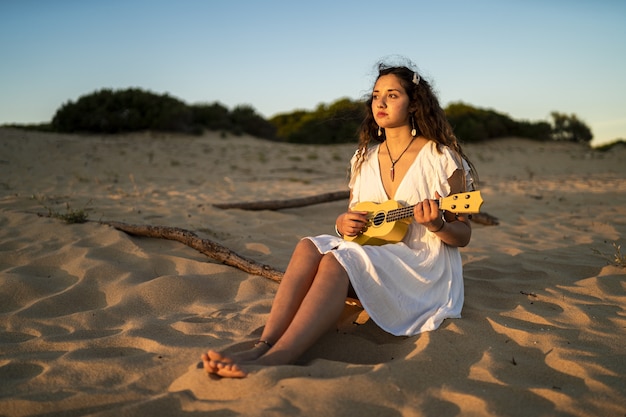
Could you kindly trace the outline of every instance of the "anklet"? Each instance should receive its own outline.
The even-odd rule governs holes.
[[[255,347],[262,343],[263,344],[267,345],[270,349],[274,345],[265,340],[258,340],[254,345]]]

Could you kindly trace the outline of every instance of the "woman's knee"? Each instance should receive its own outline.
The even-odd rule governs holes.
[[[321,255],[315,244],[309,239],[304,238],[300,240],[297,244],[294,252],[298,253],[302,252],[308,254],[316,254],[321,256]]]
[[[289,267],[296,268],[300,268],[305,267],[317,270],[320,261],[323,255],[318,250],[316,246],[308,239],[301,239],[296,245],[290,261]]]
[[[327,273],[324,275],[337,276],[347,279],[347,273],[344,268],[337,259],[332,253],[328,253],[323,255],[320,261],[319,265],[319,270]]]

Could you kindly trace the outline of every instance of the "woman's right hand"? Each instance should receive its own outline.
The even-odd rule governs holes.
[[[368,211],[349,211],[340,215],[339,215],[336,221],[336,224],[338,232],[345,236],[356,236],[362,233],[367,229],[367,225],[368,221],[367,217]]]

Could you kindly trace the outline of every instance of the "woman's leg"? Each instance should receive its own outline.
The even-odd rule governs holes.
[[[261,339],[273,344],[279,340],[290,325],[315,279],[323,256],[309,239],[304,239],[298,243],[277,291],[270,313],[262,334]]]
[[[271,311],[260,340],[273,344],[280,338],[291,322],[305,296],[309,289],[317,271],[322,256],[315,245],[309,239],[303,239],[297,244],[272,304]],[[245,362],[255,360],[267,352],[270,346],[261,343],[246,351],[226,356],[219,352],[210,351],[202,356],[205,368],[209,373],[217,371],[212,361]]]
[[[291,363],[303,353],[338,320],[343,310],[348,290],[349,280],[346,272],[333,255],[321,255],[316,273],[294,314],[273,347],[265,348],[266,352],[256,360],[250,363],[264,365],[274,365]],[[248,373],[239,366],[242,362],[232,357],[227,357],[214,352],[210,352],[202,357],[207,371],[223,376],[232,377],[244,377]],[[277,320],[276,329],[280,328],[283,320]],[[272,328],[266,335],[272,335]]]
[[[323,256],[314,280],[289,326],[273,347],[255,363],[263,365],[270,365],[285,364],[293,362],[315,343],[321,336],[336,324],[344,309],[349,285],[349,279],[347,273],[331,253]]]

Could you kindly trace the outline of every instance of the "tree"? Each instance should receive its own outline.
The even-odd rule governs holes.
[[[592,140],[593,136],[591,129],[574,114],[569,115],[553,111],[551,114],[553,120],[552,129],[552,138],[555,140],[579,142],[589,142]]]

